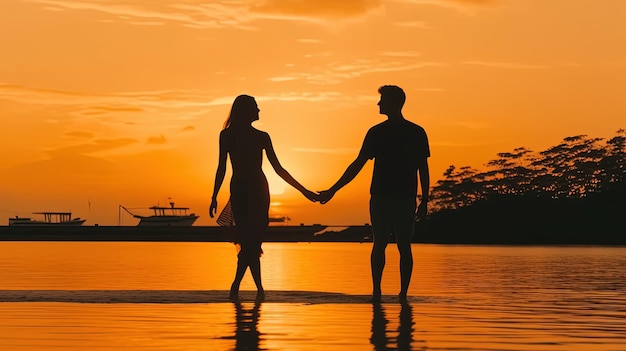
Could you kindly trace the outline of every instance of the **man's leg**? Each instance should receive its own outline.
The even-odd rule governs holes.
[[[370,215],[372,224],[373,238],[373,243],[370,260],[373,289],[372,296],[372,301],[375,302],[380,301],[382,294],[381,286],[382,276],[386,260],[385,251],[388,241],[390,230],[385,217],[385,205],[382,201],[374,199],[370,199]]]
[[[374,241],[370,258],[371,262],[371,268],[373,288],[372,297],[372,301],[380,301],[382,293],[381,286],[382,276],[386,259],[385,250],[388,243],[388,233],[382,232],[378,234],[374,233]]]
[[[400,268],[401,288],[399,296],[401,300],[406,300],[413,270],[413,260],[411,244],[414,230],[415,216],[415,202],[408,202],[408,203],[397,209],[398,216],[395,223],[396,241],[400,256]]]
[[[398,232],[397,239],[397,245],[400,255],[400,268],[401,288],[399,296],[401,300],[406,300],[412,274],[413,266],[413,260],[411,246],[411,240],[410,236],[406,235],[401,235]]]

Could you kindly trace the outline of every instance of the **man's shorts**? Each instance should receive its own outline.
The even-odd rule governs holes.
[[[416,197],[396,197],[372,196],[370,200],[370,217],[374,236],[394,234],[400,239],[404,237],[412,238],[415,220],[416,202]]]

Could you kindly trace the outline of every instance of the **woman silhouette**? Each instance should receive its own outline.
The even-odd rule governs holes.
[[[219,143],[219,161],[216,173],[213,195],[209,211],[210,217],[214,217],[218,206],[216,198],[225,175],[227,155],[231,156],[232,176],[230,186],[230,198],[235,225],[235,243],[239,245],[238,261],[235,277],[230,289],[230,299],[237,299],[240,283],[248,267],[249,267],[257,289],[257,298],[264,298],[264,291],[261,280],[260,262],[259,258],[262,253],[261,243],[269,223],[268,213],[270,200],[268,183],[262,169],[263,150],[277,174],[311,201],[317,201],[317,194],[306,189],[289,174],[280,164],[273,148],[269,134],[254,128],[251,123],[258,120],[260,111],[253,96],[241,95],[234,100],[230,114],[220,134]]]

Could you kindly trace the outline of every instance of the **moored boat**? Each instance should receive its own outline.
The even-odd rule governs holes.
[[[9,218],[9,226],[82,226],[86,219],[76,218],[72,218],[72,212],[32,212],[35,214],[44,215],[42,220],[35,219],[28,217],[23,217],[15,216],[15,218]]]
[[[291,220],[288,216],[282,215],[270,215],[268,219],[270,224],[271,225],[277,223],[279,223],[283,225],[288,225],[289,221]]]
[[[188,227],[193,225],[193,223],[200,217],[192,213],[188,213],[189,209],[188,207],[176,207],[174,202],[170,202],[170,206],[168,207],[156,205],[148,208],[153,211],[153,215],[148,216],[135,214],[129,211],[129,210],[120,204],[120,208],[124,210],[135,218],[140,220],[137,226],[167,226]]]

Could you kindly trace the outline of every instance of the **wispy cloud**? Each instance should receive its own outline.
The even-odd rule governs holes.
[[[425,22],[423,21],[408,21],[406,22],[397,22],[393,24],[400,27],[418,28],[425,29],[431,29],[432,27]]]
[[[65,135],[73,138],[84,139],[90,139],[94,137],[94,134],[90,132],[80,131],[69,131],[71,132],[66,132]]]
[[[249,7],[253,13],[262,14],[271,17],[283,19],[312,19],[310,20],[323,19],[351,18],[364,16],[373,12],[379,12],[383,10],[382,0],[352,0],[348,1],[326,0],[302,0],[298,1],[288,0],[265,0],[263,1],[256,1]]]
[[[420,56],[420,53],[415,51],[385,51],[380,53],[381,56],[392,57],[410,58],[414,58]]]
[[[174,108],[205,107],[232,103],[232,97],[219,97],[209,98],[204,94],[197,91],[171,90],[166,90],[131,92],[123,92],[103,94],[36,88],[0,83],[0,99],[8,100],[21,103],[32,104],[66,106],[82,106],[82,111],[86,114],[98,114],[128,112],[126,113],[144,112],[153,108]]]
[[[259,95],[255,96],[257,101],[276,101],[289,102],[300,101],[317,102],[335,100],[346,99],[345,94],[341,94],[340,92],[327,91],[329,92],[308,92],[286,93],[271,94]]]
[[[274,77],[270,77],[269,80],[275,82],[281,82],[288,81],[292,81],[297,79],[297,77],[293,76],[286,76],[284,77],[278,76]]]
[[[141,26],[160,26],[172,23],[187,27],[200,29],[209,28],[235,28],[247,30],[256,30],[252,22],[259,19],[294,20],[326,23],[329,20],[358,18],[383,9],[382,0],[353,0],[347,1],[325,0],[302,0],[298,1],[288,0],[241,0],[219,1],[189,0],[176,2],[160,1],[118,0],[25,0],[30,2],[43,5],[46,10],[59,12],[66,11],[88,11],[102,13],[105,17],[99,21],[108,22],[117,22]]]
[[[463,61],[462,64],[469,65],[481,66],[497,68],[512,69],[544,69],[549,67],[545,65],[538,65],[522,63],[510,62],[502,62],[480,61]]]
[[[137,140],[132,138],[117,138],[115,139],[97,139],[88,143],[66,146],[47,150],[46,154],[53,158],[62,158],[75,155],[89,155],[121,148],[133,144],[137,142]]]
[[[44,181],[45,185],[69,182],[76,186],[85,179],[84,175],[107,177],[115,172],[115,161],[104,155],[108,152],[120,149],[137,143],[137,139],[129,138],[112,138],[108,139],[97,139],[82,143],[44,149],[42,158],[36,160],[24,161],[9,168],[8,174],[14,178],[16,182],[29,182],[35,180],[35,183],[28,186],[37,186],[42,180],[41,175],[55,175],[51,177],[47,177]]]
[[[465,13],[470,14],[474,13],[478,5],[488,5],[496,2],[498,0],[392,0],[396,2],[415,5],[424,5],[435,6],[449,9],[454,10]]]
[[[157,25],[169,23],[174,23],[193,28],[216,28],[237,27],[243,29],[254,29],[247,24],[255,18],[250,14],[248,1],[221,1],[217,2],[193,0],[181,3],[156,1],[118,0],[27,0],[27,1],[44,5],[46,9],[53,11],[92,11],[106,15],[105,21],[112,21],[121,22],[133,25]]]
[[[162,133],[174,133],[183,129],[187,131],[193,122],[205,116],[212,107],[231,104],[235,97],[223,96],[215,96],[197,91],[154,91],[122,92],[102,94],[34,88],[0,83],[0,100],[8,101],[19,105],[36,106],[40,110],[52,111],[48,115],[32,114],[24,117],[30,123],[40,124],[46,123],[57,132],[66,136],[65,144],[74,144],[77,139],[90,140],[98,133],[104,133],[110,136],[116,135],[122,138],[128,134],[140,139],[147,138],[147,145],[163,144],[163,137],[153,137]],[[103,142],[97,142],[89,147],[103,147]],[[86,129],[93,134],[85,134]],[[119,146],[128,147],[130,143]],[[143,148],[137,144],[135,148]]]
[[[146,144],[156,144],[158,145],[167,144],[167,139],[162,135],[158,135],[160,136],[151,136],[147,139]]]
[[[0,99],[31,105],[64,106],[70,106],[76,109],[82,115],[98,115],[109,113],[116,115],[122,113],[142,113],[156,111],[185,109],[198,111],[197,114],[201,114],[203,109],[215,106],[231,105],[236,96],[213,96],[208,92],[180,90],[127,92],[122,92],[107,94],[97,94],[33,88],[0,83]],[[299,92],[271,93],[254,96],[259,101],[308,101],[315,102],[341,99],[346,95],[336,91],[313,92],[301,91]],[[178,117],[179,120],[184,120],[184,117]]]
[[[124,113],[141,112],[146,111],[142,108],[130,106],[89,106],[80,112],[84,115],[100,115],[112,113]]]
[[[347,1],[329,0],[239,0],[222,1],[188,0],[176,2],[166,1],[122,0],[23,0],[42,5],[43,9],[56,12],[78,11],[100,13],[99,22],[122,23],[135,26],[163,26],[171,24],[197,29],[237,28],[243,30],[256,30],[255,20],[283,20],[306,21],[326,26],[331,20],[333,24],[340,20],[362,19],[372,14],[384,13],[385,5],[383,0],[351,0]],[[463,12],[473,12],[477,5],[491,4],[497,0],[391,0],[400,3],[418,5],[429,5],[448,8]],[[424,22],[419,21],[397,22],[398,26],[429,28]]]
[[[388,57],[403,58],[412,58],[418,53],[406,52],[387,52],[380,55],[385,59],[358,59],[348,62],[331,62],[324,68],[314,68],[310,71],[306,72],[295,72],[290,74],[269,78],[274,81],[301,80],[314,84],[338,84],[346,80],[360,77],[368,74],[407,71],[415,70],[430,67],[435,67],[444,66],[446,63],[436,62],[414,62],[414,60],[389,60]]]

